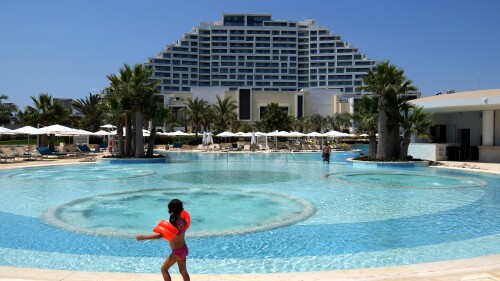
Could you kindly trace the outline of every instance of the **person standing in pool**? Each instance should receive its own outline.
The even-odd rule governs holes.
[[[177,199],[172,199],[168,205],[168,211],[170,215],[169,221],[178,231],[177,235],[172,239],[169,242],[172,252],[165,260],[161,267],[161,271],[164,281],[172,281],[168,271],[176,262],[178,265],[179,271],[182,276],[184,281],[190,281],[190,277],[187,271],[186,262],[188,254],[188,248],[185,242],[185,235],[187,223],[181,216],[183,209],[183,205],[181,201]],[[145,240],[158,239],[162,238],[162,235],[158,233],[142,235],[137,235],[136,240]]]
[[[323,157],[323,162],[327,162],[330,163],[330,160],[331,148],[329,144],[325,144],[324,149],[323,147],[322,159]]]

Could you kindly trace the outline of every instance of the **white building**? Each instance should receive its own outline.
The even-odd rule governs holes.
[[[432,160],[478,160],[484,162],[500,162],[500,89],[492,89],[439,95],[421,98],[411,101],[418,106],[423,106],[424,110],[432,113],[432,125],[430,133],[434,137],[431,144],[418,143],[412,143],[409,150],[409,154],[415,157]]]
[[[270,14],[224,14],[221,21],[200,24],[154,57],[149,58],[148,64],[154,71],[153,77],[160,81],[159,91],[165,96],[165,104],[174,108],[182,107],[181,100],[190,96],[202,98],[208,101],[213,100],[215,96],[233,96],[238,103],[240,120],[259,121],[259,111],[262,106],[270,102],[278,102],[284,107],[289,107],[289,113],[298,117],[321,112],[325,115],[335,113],[342,107],[334,105],[342,103],[352,104],[353,97],[361,94],[359,87],[370,69],[375,65],[375,61],[368,59],[356,48],[351,46],[338,35],[332,33],[328,28],[317,25],[315,20],[296,21],[280,20],[273,20]],[[325,104],[331,104],[331,108],[325,108]],[[317,89],[329,89],[323,91]]]

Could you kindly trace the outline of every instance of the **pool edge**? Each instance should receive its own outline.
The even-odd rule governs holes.
[[[408,279],[415,280],[491,280],[495,280],[500,277],[500,255],[492,255],[473,258],[438,262],[378,268],[366,268],[332,271],[303,272],[257,274],[191,274],[192,280],[258,280],[275,281],[288,280],[292,281],[297,280],[309,281],[330,280],[404,280]],[[157,280],[162,277],[159,272],[154,274],[103,272],[92,272],[57,270],[0,266],[0,280],[41,280],[46,281],[59,280],[63,281],[94,280],[114,280],[118,281],[133,280]],[[174,279],[179,281],[181,277],[177,274],[173,274]]]

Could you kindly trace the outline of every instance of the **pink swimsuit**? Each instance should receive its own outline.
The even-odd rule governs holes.
[[[186,244],[184,244],[184,246],[180,248],[174,249],[172,249],[172,253],[178,256],[182,259],[185,259],[188,255],[188,248]],[[179,236],[185,233],[186,232],[185,225],[186,227],[186,223],[184,219],[180,218],[177,222],[176,220],[176,228],[180,230],[176,236]]]

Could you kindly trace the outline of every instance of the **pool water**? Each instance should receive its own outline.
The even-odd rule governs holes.
[[[173,198],[180,198],[191,215],[192,226],[186,235],[190,253],[188,263],[190,273],[247,273],[315,271],[399,265],[466,258],[500,253],[500,176],[426,168],[382,168],[370,169],[353,166],[344,160],[354,153],[333,153],[331,164],[323,164],[319,153],[218,154],[204,153],[170,153],[167,164],[120,164],[98,163],[69,166],[29,168],[0,171],[0,266],[12,266],[90,271],[157,272],[170,251],[165,240],[137,242],[133,237],[139,233],[150,233],[159,220],[168,218],[166,205]]]

